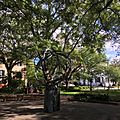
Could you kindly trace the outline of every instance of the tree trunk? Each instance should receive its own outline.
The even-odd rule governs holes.
[[[110,89],[110,81],[108,76],[108,87],[107,92],[108,90],[107,94],[109,95]]]
[[[60,110],[60,92],[57,87],[58,86],[52,85],[46,85],[45,89],[44,98],[44,111],[50,113],[50,112],[54,112]]]
[[[119,89],[120,83],[118,81],[118,91]]]
[[[66,91],[68,91],[68,80],[65,81],[66,87],[65,85],[66,89],[65,87]]]
[[[12,83],[12,74],[11,76],[12,70],[10,68],[8,71],[7,69],[7,74],[8,86],[10,87]]]
[[[90,91],[92,94],[92,79],[90,79]]]

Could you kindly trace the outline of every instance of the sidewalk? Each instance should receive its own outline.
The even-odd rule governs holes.
[[[109,88],[107,87],[98,87],[94,88],[94,90],[107,90]],[[110,90],[118,90],[118,87],[111,87]]]
[[[44,113],[43,108],[43,101],[23,101],[19,102],[13,101],[11,102],[0,102],[0,120],[120,120],[120,105],[110,105],[106,104],[90,103],[74,102],[62,101],[61,108],[61,110],[57,112],[53,113]]]

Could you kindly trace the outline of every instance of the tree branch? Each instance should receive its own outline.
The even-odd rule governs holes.
[[[109,0],[107,3],[99,12],[101,12],[109,7],[113,1],[114,0]]]

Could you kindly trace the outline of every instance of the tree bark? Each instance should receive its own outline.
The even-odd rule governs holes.
[[[66,91],[68,91],[68,80],[65,81],[66,86],[64,87],[66,87]]]
[[[44,111],[49,113],[54,112],[60,110],[60,91],[57,86],[53,85],[46,85],[44,95]]]
[[[7,76],[8,84],[9,88],[12,84],[12,74],[11,76],[12,70],[10,69],[7,70]]]
[[[92,94],[92,79],[90,79],[90,91]]]

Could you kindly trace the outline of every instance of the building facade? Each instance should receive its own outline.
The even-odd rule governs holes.
[[[26,65],[22,64],[24,63],[20,63],[16,65],[15,65],[12,70],[12,77],[14,77],[16,73],[20,73],[21,74],[21,78],[22,80],[26,80]],[[4,79],[5,81],[7,77],[7,70],[4,64],[0,64],[0,84],[4,83]]]

